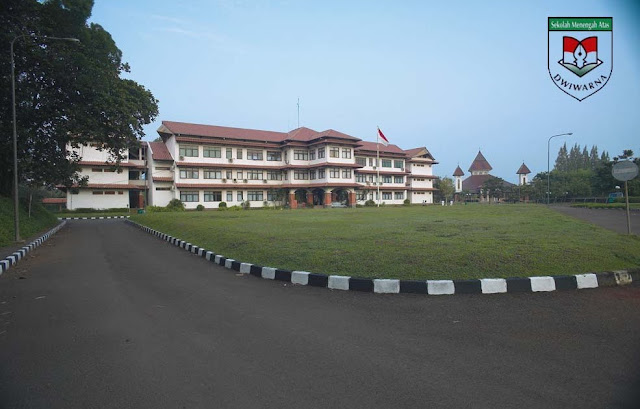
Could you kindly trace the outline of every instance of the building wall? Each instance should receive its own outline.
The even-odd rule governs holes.
[[[80,208],[107,209],[114,208],[127,208],[129,205],[129,195],[128,190],[98,189],[79,189],[77,194],[67,193],[67,209],[74,210]],[[97,195],[93,192],[103,192],[103,194]],[[104,194],[104,192],[114,192],[114,194]]]

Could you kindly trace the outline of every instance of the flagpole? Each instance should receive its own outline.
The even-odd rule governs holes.
[[[380,183],[379,170],[380,166],[379,153],[379,140],[380,138],[378,133],[377,132],[376,137],[377,156],[376,163],[377,177],[376,181],[377,189],[377,207],[380,207]],[[378,130],[379,132],[379,128],[378,126]]]

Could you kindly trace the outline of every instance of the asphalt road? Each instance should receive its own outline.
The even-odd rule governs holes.
[[[587,221],[616,232],[623,234],[628,234],[626,210],[622,209],[598,209],[578,208],[566,206],[554,206],[549,207],[555,210],[570,216]],[[630,221],[632,234],[640,235],[640,211],[632,210],[629,217]]]
[[[74,221],[0,278],[0,407],[7,408],[491,408],[635,408],[640,400],[630,392],[640,390],[640,288],[613,288],[541,294],[461,295],[452,296],[382,295],[302,287],[236,274],[174,247],[120,221]]]

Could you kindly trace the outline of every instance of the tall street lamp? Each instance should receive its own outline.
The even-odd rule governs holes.
[[[548,158],[547,185],[547,205],[551,204],[550,203],[550,142],[553,138],[561,136],[569,136],[573,134],[570,132],[568,133],[564,133],[551,136],[548,140]]]
[[[15,41],[21,38],[30,37],[30,38],[39,39],[43,41],[58,40],[76,42],[80,42],[80,40],[73,38],[67,38],[44,36],[39,36],[26,34],[17,36],[10,42],[11,69],[12,91],[12,110],[13,132],[13,155],[14,197],[14,219],[15,241],[20,242],[19,221],[18,174],[17,143],[16,105],[15,86],[15,71],[14,48]]]

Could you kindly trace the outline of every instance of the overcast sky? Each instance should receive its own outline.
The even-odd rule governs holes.
[[[603,148],[613,156],[628,147],[640,154],[640,10],[639,1],[532,1],[476,2],[386,1],[112,0],[96,0],[91,20],[110,32],[132,70],[128,76],[149,88],[160,102],[158,121],[146,127],[147,139],[153,139],[162,120],[168,120],[286,132],[297,127],[297,101],[300,97],[300,125],[320,131],[331,128],[365,140],[375,140],[376,125],[380,127],[391,142],[404,149],[426,146],[440,163],[434,168],[437,175],[450,177],[458,163],[466,173],[479,148],[493,167],[493,174],[515,183],[516,171],[524,160],[534,174],[547,169],[547,137],[558,133],[573,132],[566,142]],[[580,103],[559,90],[551,80],[547,66],[547,17],[588,16],[613,17],[614,59],[612,78],[602,90]],[[552,140],[552,162],[563,139]]]

